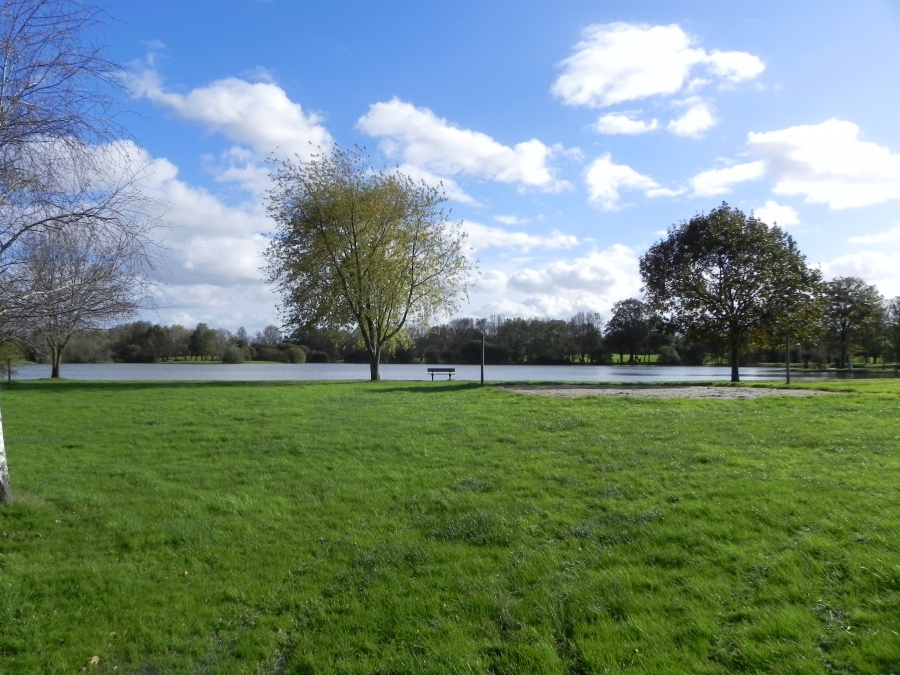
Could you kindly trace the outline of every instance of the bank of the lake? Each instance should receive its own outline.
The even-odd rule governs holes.
[[[231,364],[192,363],[122,364],[62,364],[62,378],[77,380],[126,381],[346,381],[370,379],[368,364],[322,363],[299,364],[259,363]],[[589,366],[585,365],[537,366],[487,365],[484,374],[486,381],[505,382],[540,381],[559,382],[702,382],[730,381],[729,366],[674,366],[640,365]],[[430,381],[429,364],[382,364],[381,378],[388,381]],[[895,376],[894,372],[874,369],[869,371],[832,372],[793,371],[791,377],[798,380],[822,380],[849,376],[866,377],[882,375]],[[741,380],[746,381],[779,381],[785,378],[784,367],[746,367],[741,369]],[[14,377],[17,381],[49,378],[50,366],[38,364],[16,367]],[[459,381],[480,381],[481,371],[479,365],[435,364],[441,367],[454,367],[453,379]]]

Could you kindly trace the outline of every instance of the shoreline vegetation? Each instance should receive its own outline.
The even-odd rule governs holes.
[[[41,672],[374,673],[759,672],[896,672],[900,666],[900,550],[896,414],[900,384],[890,379],[795,383],[790,389],[832,392],[827,396],[703,400],[607,396],[572,398],[532,396],[467,382],[91,382],[15,381],[0,391],[13,499],[0,510],[0,671],[11,674]]]

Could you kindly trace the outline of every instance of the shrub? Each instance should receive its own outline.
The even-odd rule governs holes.
[[[227,364],[240,364],[245,362],[245,356],[242,350],[238,347],[234,345],[230,345],[224,349],[221,359],[222,363]]]
[[[307,360],[307,355],[305,351],[299,347],[295,346],[290,346],[282,350],[290,363],[297,364],[304,364]]]
[[[657,363],[664,365],[677,365],[681,364],[681,358],[676,349],[668,345],[664,345],[659,348]]]

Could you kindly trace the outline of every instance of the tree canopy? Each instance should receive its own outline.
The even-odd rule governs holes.
[[[837,346],[839,353],[837,365],[842,368],[848,363],[848,355],[854,343],[863,340],[867,333],[878,333],[885,312],[883,298],[875,287],[856,277],[838,277],[824,284],[826,336],[829,342]]]
[[[732,382],[739,382],[739,357],[741,350],[756,342],[764,342],[778,338],[774,333],[789,325],[794,314],[808,316],[817,301],[821,281],[819,272],[808,267],[792,238],[777,227],[770,227],[754,216],[748,216],[724,203],[720,207],[669,229],[665,238],[653,245],[640,260],[640,271],[649,302],[675,329],[694,339],[703,339],[728,347]]]
[[[321,151],[308,160],[275,159],[267,211],[278,227],[266,252],[268,278],[281,295],[283,320],[289,328],[356,326],[369,357],[371,380],[378,380],[382,350],[394,348],[404,337],[403,328],[409,319],[424,324],[436,314],[453,311],[467,286],[471,265],[464,251],[465,236],[457,225],[450,222],[442,206],[445,199],[441,191],[397,172],[376,172],[370,168],[367,156],[360,149],[346,150],[336,146],[329,152]]]

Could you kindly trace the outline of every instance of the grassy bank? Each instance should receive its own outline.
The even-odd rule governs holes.
[[[0,672],[203,673],[675,673],[887,673],[900,671],[900,386],[894,381],[835,383],[841,396],[724,401],[530,397],[463,383],[316,383],[312,384],[20,382],[4,389],[0,399],[15,502],[0,509]]]

